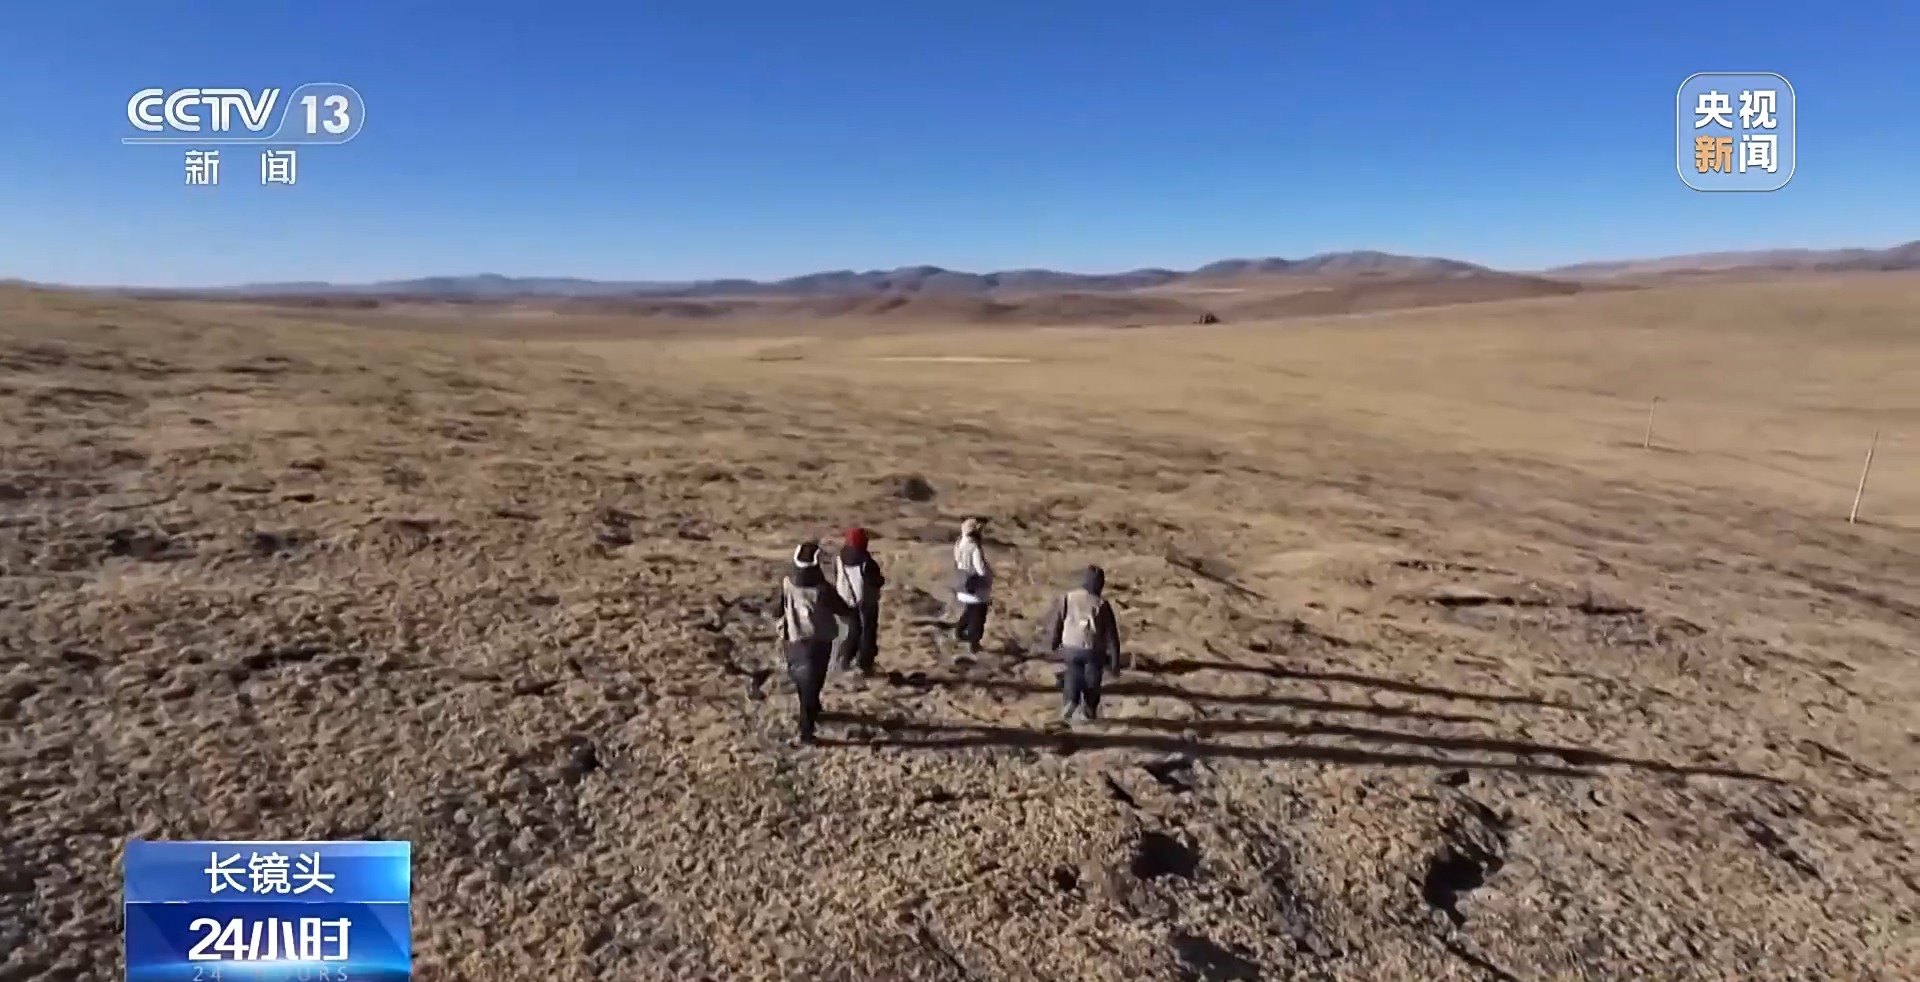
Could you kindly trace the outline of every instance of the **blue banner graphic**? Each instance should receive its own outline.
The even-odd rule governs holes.
[[[242,841],[160,842],[131,840],[124,855],[125,950],[128,982],[402,982],[411,976],[410,843],[386,841],[326,842]]]

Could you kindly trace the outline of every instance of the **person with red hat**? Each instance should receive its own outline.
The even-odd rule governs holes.
[[[862,675],[870,676],[875,672],[881,595],[886,580],[880,565],[868,548],[868,533],[864,528],[854,527],[845,530],[843,547],[840,551],[836,587],[853,614],[849,619],[850,630],[843,636],[835,667],[842,671],[858,670]]]

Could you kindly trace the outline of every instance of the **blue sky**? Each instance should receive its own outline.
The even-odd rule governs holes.
[[[1088,271],[1361,248],[1452,256],[1517,269],[1604,258],[1749,247],[1887,245],[1920,237],[1920,72],[1914,69],[1920,4],[1858,0],[1816,5],[1780,2],[1449,3],[988,0],[964,4],[713,0],[627,3],[389,0],[140,2],[19,3],[0,15],[0,276],[63,282],[193,285],[293,279],[358,280],[482,272],[644,279],[782,275],[927,263],[965,269],[1041,266]],[[180,147],[124,146],[126,98],[141,87],[293,87],[305,81],[347,81],[367,99],[367,126],[352,144],[302,150],[296,187],[262,187],[248,148],[229,148],[220,188],[186,187]],[[1779,71],[1798,91],[1800,153],[1793,183],[1776,194],[1699,194],[1674,173],[1671,109],[1680,80],[1701,70]]]

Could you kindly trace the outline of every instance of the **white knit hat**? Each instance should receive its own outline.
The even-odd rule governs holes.
[[[981,522],[978,518],[970,517],[963,521],[961,528],[962,535],[970,535],[975,533],[979,530]]]
[[[808,541],[797,546],[793,554],[793,564],[800,568],[810,568],[818,565],[818,545]]]

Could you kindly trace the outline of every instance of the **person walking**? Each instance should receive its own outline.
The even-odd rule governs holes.
[[[785,648],[788,675],[795,687],[799,701],[798,741],[808,744],[815,742],[815,730],[821,711],[821,695],[840,618],[852,617],[854,612],[826,582],[819,564],[819,548],[814,542],[803,542],[794,550],[791,570],[781,583],[781,615],[777,633]]]
[[[967,645],[969,653],[978,654],[985,634],[994,572],[984,550],[982,538],[983,519],[969,517],[962,523],[960,536],[953,546],[954,592],[961,609],[955,624],[955,636]]]
[[[867,533],[863,528],[854,527],[846,530],[837,568],[836,587],[841,597],[854,612],[847,635],[842,640],[836,667],[842,671],[858,670],[862,675],[871,676],[875,670],[881,596],[886,580],[880,564],[869,551]]]
[[[1055,599],[1042,623],[1041,647],[1062,661],[1061,685],[1063,700],[1063,720],[1072,724],[1078,711],[1088,722],[1098,719],[1104,673],[1110,669],[1116,675],[1120,673],[1122,651],[1117,620],[1110,604],[1104,599],[1105,573],[1100,567],[1090,565],[1083,570],[1079,586]]]

